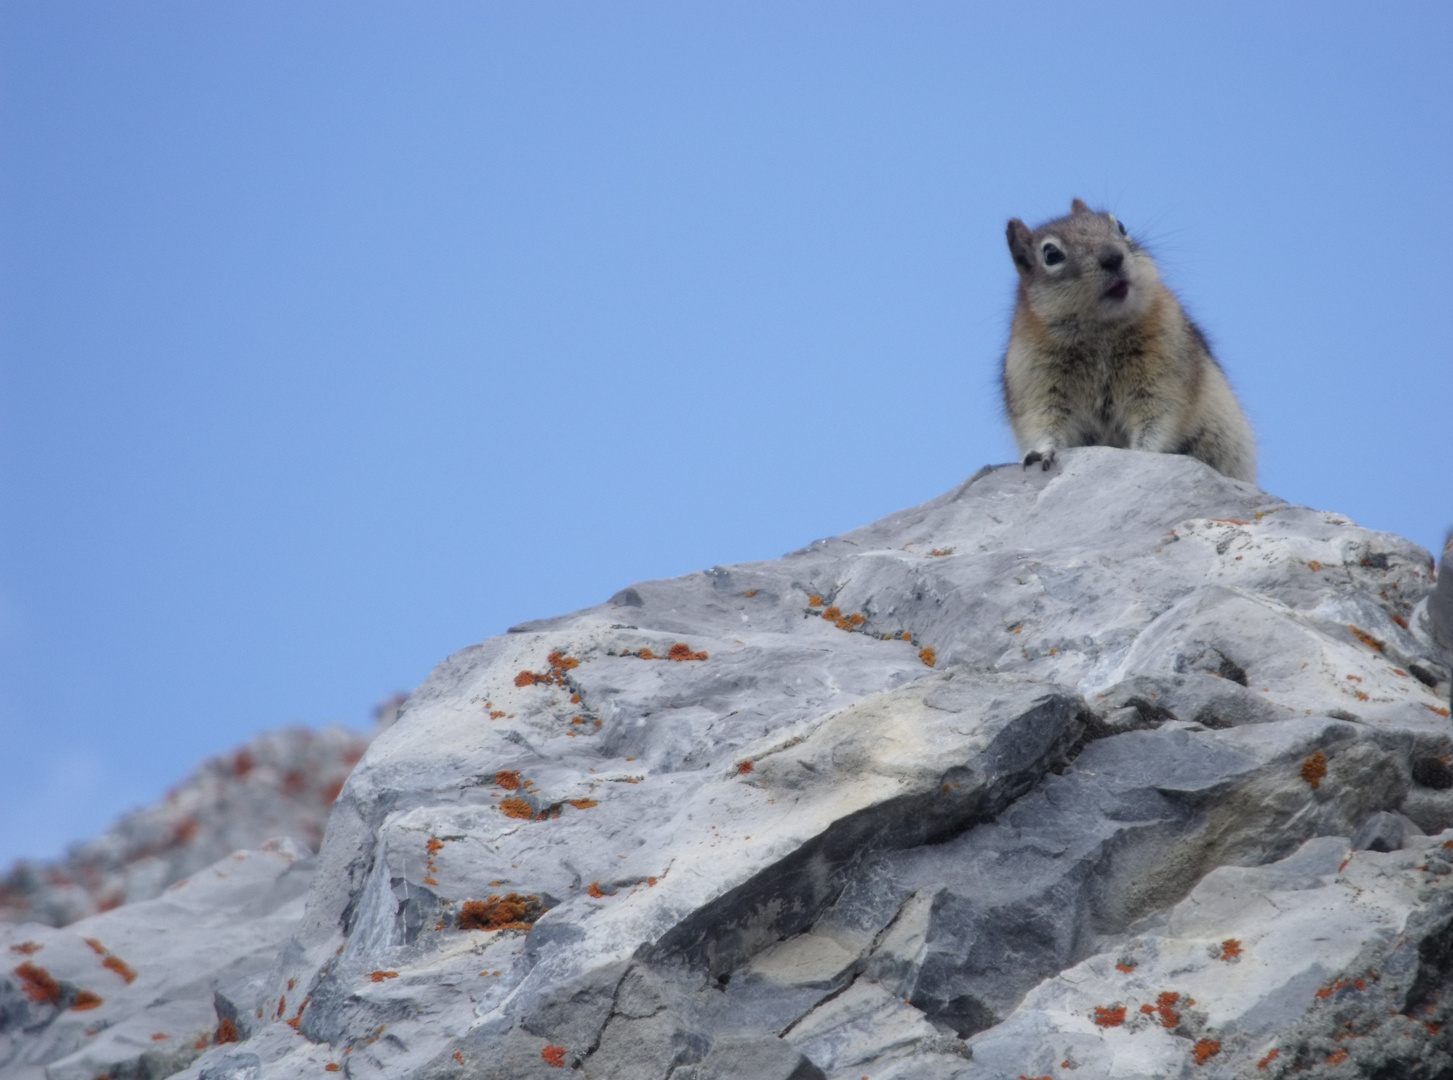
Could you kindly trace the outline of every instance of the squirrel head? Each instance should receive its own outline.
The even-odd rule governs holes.
[[[1067,327],[1132,320],[1145,313],[1154,299],[1159,278],[1153,259],[1137,244],[1123,224],[1110,213],[1096,213],[1077,197],[1071,204],[1071,214],[1031,229],[1016,217],[1008,222],[1006,239],[1019,276],[1020,297],[1047,325]]]

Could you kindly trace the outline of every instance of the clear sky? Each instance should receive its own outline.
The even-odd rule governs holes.
[[[1453,520],[1453,138],[1453,4],[504,3],[3,2],[0,19],[0,857],[48,856],[162,792],[200,758],[287,722],[366,724],[374,701],[415,684],[448,653],[522,620],[595,604],[632,581],[781,553],[941,493],[979,466],[1015,455],[995,386],[1015,278],[1003,238],[1005,219],[1058,217],[1077,195],[1127,221],[1210,336],[1258,432],[1265,488],[1435,547]]]

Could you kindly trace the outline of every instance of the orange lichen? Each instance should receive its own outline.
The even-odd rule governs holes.
[[[284,995],[280,997],[274,1016],[274,1018],[278,1018],[282,1016],[286,1008],[286,996]]]
[[[1243,951],[1242,946],[1239,940],[1232,938],[1228,938],[1221,943],[1221,951],[1218,958],[1222,960],[1230,960],[1240,956]]]
[[[668,652],[668,659],[675,661],[687,661],[706,660],[709,655],[705,652],[693,652],[690,645],[679,642],[672,645]]]
[[[1445,717],[1450,717],[1450,710],[1445,707],[1437,707],[1424,703],[1424,707],[1438,715]]]
[[[120,975],[127,984],[131,983],[136,977],[136,972],[120,958],[112,954],[105,957],[102,963],[104,967]]]
[[[1167,1028],[1174,1028],[1179,1022],[1181,1016],[1173,1009],[1181,997],[1177,992],[1166,991],[1159,994],[1153,1011],[1158,1014],[1162,1025]]]
[[[526,929],[544,912],[537,895],[524,896],[512,892],[504,896],[492,895],[484,900],[470,900],[462,905],[458,918],[458,928],[464,930],[477,930]]]
[[[452,1056],[460,1065],[464,1064],[464,1060],[460,1051],[457,1050],[453,1052]]]
[[[28,940],[10,946],[11,951],[25,955],[30,955],[41,950],[44,946],[34,941]]]
[[[1348,1057],[1348,1050],[1345,1048],[1340,1048],[1327,1055],[1326,1062],[1331,1065],[1339,1064]]]
[[[168,1039],[169,1037],[165,1032],[155,1032],[149,1037],[154,1041],[162,1041]]]
[[[565,1063],[565,1047],[556,1045],[548,1045],[542,1049],[541,1054],[546,1063],[554,1067],[563,1067]]]
[[[426,849],[431,857],[443,848],[443,842],[434,837],[430,837],[426,843]]]
[[[1093,1018],[1095,1024],[1102,1027],[1117,1027],[1124,1023],[1127,1009],[1122,1004],[1110,1007],[1095,1006]]]
[[[748,598],[753,597],[757,594],[758,590],[755,588],[748,590],[743,595]]]
[[[847,622],[856,627],[861,625],[866,621],[866,617],[863,614],[855,612],[847,617]]]
[[[223,1017],[216,1030],[213,1041],[214,1045],[221,1045],[240,1041],[240,1035],[234,1022],[231,1018]]]
[[[1226,523],[1243,526],[1250,524],[1250,521],[1241,519],[1223,518],[1214,518],[1210,521],[1221,523]]]
[[[931,549],[928,554],[933,557],[941,557],[953,554],[955,549],[951,547],[949,548],[939,548]]]
[[[1278,1047],[1273,1047],[1257,1062],[1257,1069],[1263,1069],[1279,1056],[1280,1051]]]
[[[1137,965],[1133,962],[1121,961],[1115,964],[1116,969],[1124,973],[1128,973],[1134,971]]]
[[[1220,1041],[1208,1038],[1202,1038],[1196,1042],[1192,1050],[1193,1061],[1198,1065],[1204,1064],[1210,1058],[1218,1054],[1220,1050]]]
[[[594,881],[587,888],[587,894],[593,898],[599,899],[606,895],[600,887],[598,881]]]
[[[570,698],[571,703],[579,703],[581,699],[581,695],[577,692],[572,694]]]
[[[501,769],[495,775],[495,784],[507,790],[517,790],[520,786],[520,774],[518,770],[513,770]]]
[[[646,880],[648,886],[653,887],[657,884],[658,878],[654,876],[649,876]]]
[[[58,1004],[61,993],[60,983],[44,968],[36,965],[27,960],[15,968],[13,973],[20,978],[23,992],[32,1001],[45,1004]]]
[[[754,763],[750,760],[743,760],[737,764],[737,770],[739,774],[746,774],[752,772],[754,768]]]
[[[387,979],[398,978],[398,972],[394,970],[388,970],[378,969],[369,973],[369,977],[373,983],[379,983]]]
[[[1354,690],[1354,696],[1361,701],[1365,701],[1369,700],[1369,696],[1366,692],[1359,690]]]
[[[1320,999],[1328,998],[1338,991],[1349,985],[1360,991],[1364,989],[1366,985],[1364,980],[1360,978],[1353,980],[1340,978],[1321,987],[1315,992],[1315,996]]]
[[[910,641],[912,637],[911,631],[907,630],[903,630],[898,633],[899,640]]]
[[[919,650],[918,655],[921,661],[926,665],[930,667],[934,666],[936,662],[936,651],[931,647],[925,647]]]
[[[1316,560],[1308,560],[1307,565],[1309,569],[1315,572],[1322,570],[1322,564]]]
[[[1368,646],[1378,651],[1383,651],[1385,647],[1385,642],[1376,638],[1352,624],[1348,624],[1348,628],[1359,641]]]
[[[824,602],[823,597],[817,594],[811,594],[808,598],[807,602],[809,607],[818,607],[822,606]]]
[[[534,812],[528,801],[518,797],[510,797],[500,801],[499,808],[506,816],[517,819],[528,820],[534,819]]]
[[[340,1066],[336,1063],[330,1062],[325,1065],[325,1071],[336,1072],[340,1070]]]
[[[103,1003],[103,998],[91,991],[82,989],[76,993],[70,1007],[74,1011],[84,1011],[96,1008]]]
[[[94,938],[86,937],[82,939],[84,943],[99,955],[105,956],[108,951],[104,945]]]
[[[297,1010],[294,1016],[285,1021],[289,1026],[296,1030],[298,1029],[304,1011],[312,998],[308,995],[299,1005]]]
[[[1018,634],[1022,632],[1024,625],[1022,621],[1011,625],[1006,628],[1006,632]]]
[[[1327,774],[1327,757],[1319,749],[1301,763],[1300,773],[1303,779],[1314,789],[1318,787],[1321,781]]]
[[[594,807],[598,805],[598,801],[588,798],[579,798],[575,799],[569,799],[565,801],[578,809],[585,809]]]
[[[825,620],[834,621],[842,617],[841,609],[836,606],[831,606],[822,611],[822,616]]]
[[[654,659],[655,657],[653,652],[648,648],[641,648],[636,654],[639,658],[647,660]]]
[[[498,719],[503,717],[506,715],[505,711],[496,709],[489,712],[490,719]]]
[[[1408,629],[1408,622],[1403,616],[1393,613],[1392,618],[1394,622],[1404,629]]]

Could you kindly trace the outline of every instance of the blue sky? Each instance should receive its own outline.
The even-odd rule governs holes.
[[[631,581],[778,554],[938,494],[981,465],[1014,456],[995,387],[1014,281],[1003,222],[1058,217],[1076,195],[1125,219],[1209,334],[1258,432],[1264,488],[1436,546],[1453,520],[1449,298],[1453,293],[1453,5],[683,3],[679,4],[76,3],[0,3],[0,858],[53,855],[255,731],[294,722],[365,724],[374,701],[417,682],[447,653],[522,620],[594,604]]]

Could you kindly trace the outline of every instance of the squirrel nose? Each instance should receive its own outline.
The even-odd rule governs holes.
[[[1098,258],[1099,266],[1108,271],[1118,271],[1124,262],[1124,253],[1118,249],[1106,247],[1099,252]]]

